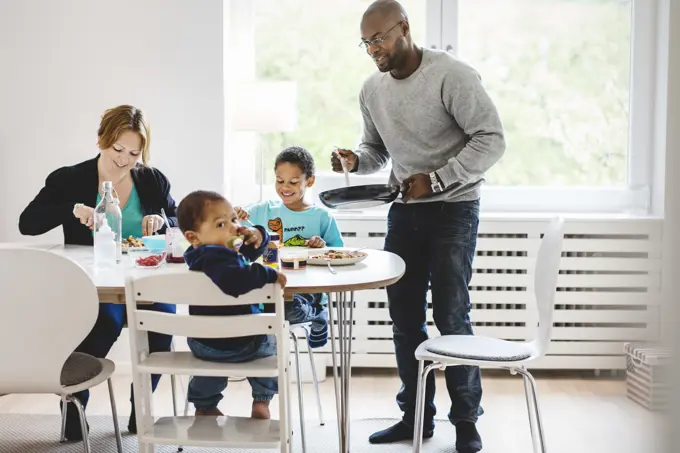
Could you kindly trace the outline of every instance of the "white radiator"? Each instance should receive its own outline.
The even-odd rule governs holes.
[[[662,220],[652,219],[575,217],[566,219],[564,249],[556,299],[553,338],[547,357],[533,364],[532,368],[557,369],[625,369],[624,342],[657,341],[660,327],[661,236]],[[541,235],[548,223],[548,217],[526,216],[482,216],[474,265],[474,275],[470,286],[472,303],[471,317],[476,334],[523,341],[532,339],[538,318],[533,291],[534,263]],[[355,292],[356,299],[352,367],[396,367],[393,349],[391,321],[388,314],[386,291],[380,290]],[[370,216],[346,214],[336,216],[347,246],[365,246],[382,249],[386,230],[384,213]],[[429,335],[439,335],[433,323],[430,307],[428,314]],[[325,346],[319,353],[328,353],[331,346]]]

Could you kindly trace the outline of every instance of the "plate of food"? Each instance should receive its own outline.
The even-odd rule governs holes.
[[[309,250],[309,255],[307,263],[311,265],[327,266],[329,259],[331,265],[334,266],[350,265],[358,263],[366,259],[368,254],[362,251],[347,249],[336,249],[327,249]]]
[[[122,253],[127,253],[127,251],[131,249],[140,250],[145,250],[147,249],[144,245],[142,238],[136,238],[132,236],[127,237],[129,238],[123,238],[121,243]]]

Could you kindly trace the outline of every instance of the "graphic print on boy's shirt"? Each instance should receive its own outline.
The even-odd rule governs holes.
[[[279,234],[280,239],[284,237],[284,232],[289,233],[298,233],[283,242],[283,245],[287,247],[293,247],[297,246],[304,247],[311,237],[304,237],[299,233],[304,232],[305,228],[304,226],[285,227],[281,218],[277,217],[268,221],[267,225],[270,231]]]
[[[283,245],[289,247],[305,247],[310,239],[315,236],[322,238],[328,247],[344,247],[344,242],[336,222],[332,215],[326,210],[317,206],[312,206],[304,211],[293,211],[289,209],[280,201],[265,201],[246,208],[250,216],[250,220],[253,224],[265,226],[269,231],[279,234],[280,240]]]

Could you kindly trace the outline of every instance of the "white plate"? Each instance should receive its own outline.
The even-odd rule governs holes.
[[[149,251],[149,249],[145,247],[122,247],[122,253],[127,255],[128,251],[132,250],[136,252],[138,251],[141,252]]]
[[[327,260],[322,258],[312,258],[315,256],[323,255],[326,251],[333,250],[347,252],[351,252],[355,249],[347,248],[326,248],[322,249],[313,249],[309,250],[307,265],[327,266]],[[333,266],[339,266],[356,264],[366,259],[368,255],[365,251],[358,251],[354,257],[341,259],[331,259],[330,264]]]

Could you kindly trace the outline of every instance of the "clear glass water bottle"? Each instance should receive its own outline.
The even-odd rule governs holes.
[[[119,204],[119,199],[113,195],[113,186],[111,181],[104,181],[102,185],[102,197],[94,212],[94,228],[95,254],[97,250],[97,233],[101,228],[106,226],[113,232],[116,245],[116,263],[120,263],[122,259],[122,240],[121,236],[122,230],[122,215]]]

